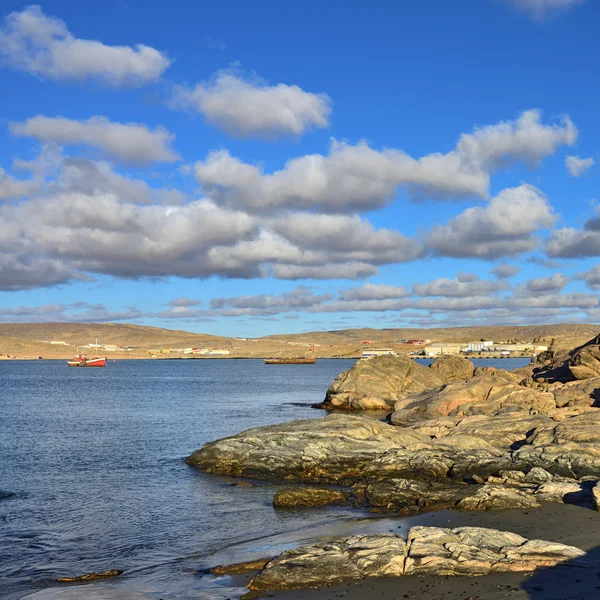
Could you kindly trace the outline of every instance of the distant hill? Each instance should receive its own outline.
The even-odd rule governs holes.
[[[308,352],[308,346],[314,343],[316,356],[325,357],[345,357],[360,356],[362,351],[361,340],[371,340],[379,346],[390,346],[400,352],[406,352],[415,348],[399,344],[398,339],[430,339],[435,342],[468,342],[483,339],[498,341],[519,341],[530,342],[537,339],[540,344],[550,345],[553,338],[555,349],[571,348],[583,343],[600,332],[600,325],[587,324],[579,325],[566,324],[521,326],[496,326],[426,329],[376,329],[366,328],[273,335],[253,340],[246,340],[138,325],[106,323],[30,323],[26,324],[8,323],[0,325],[0,354],[21,357],[67,358],[74,354],[78,345],[85,345],[97,341],[101,344],[113,344],[120,347],[133,347],[134,351],[130,353],[114,353],[114,357],[144,358],[148,356],[148,350],[194,347],[215,349],[220,348],[228,349],[232,357],[302,356]],[[51,341],[65,343],[51,345]]]

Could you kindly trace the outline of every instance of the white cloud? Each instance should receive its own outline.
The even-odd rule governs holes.
[[[489,272],[494,275],[500,279],[507,279],[517,274],[521,271],[521,268],[514,265],[507,264],[503,263],[505,264],[500,264]]]
[[[519,10],[528,14],[536,19],[542,19],[570,9],[585,2],[585,0],[505,0]]]
[[[0,200],[17,199],[35,194],[39,190],[40,186],[38,182],[33,180],[19,180],[12,176],[6,173],[6,171],[0,167]]]
[[[426,236],[426,245],[437,255],[456,257],[468,257],[491,259],[522,253],[536,249],[538,241],[534,234],[542,228],[549,228],[555,222],[555,215],[547,200],[537,188],[529,185],[523,185],[516,188],[505,189],[492,199],[487,206],[469,208],[444,225],[433,227]]]
[[[531,293],[539,293],[543,294],[547,293],[560,291],[570,282],[570,278],[560,273],[556,273],[549,277],[537,278],[528,281],[525,285],[526,290]]]
[[[99,41],[76,38],[69,31],[65,23],[58,18],[45,15],[39,6],[32,5],[19,12],[10,13],[6,18],[0,32],[0,60],[9,67],[32,74],[56,80],[77,80],[94,79],[111,86],[139,86],[158,80],[170,64],[169,58],[163,53],[151,47],[139,44],[134,47],[126,46],[108,46]]]
[[[577,277],[585,282],[591,289],[596,290],[600,289],[600,263],[591,269],[583,273],[578,273]]]
[[[135,123],[124,124],[111,121],[104,117],[96,116],[84,121],[73,120],[61,117],[53,118],[39,115],[20,123],[12,123],[10,127],[12,135],[37,138],[42,143],[49,142],[64,146],[83,145],[99,149],[112,159],[132,164],[142,164],[156,162],[175,162],[179,157],[171,146],[175,136],[160,126],[152,130],[144,125]]]
[[[285,264],[275,264],[271,266],[271,273],[273,277],[286,280],[312,279],[317,280],[346,279],[364,279],[370,276],[377,274],[378,270],[377,266],[365,263],[349,262],[337,263],[313,266]]]
[[[579,230],[574,228],[563,228],[552,231],[545,245],[545,250],[548,255],[555,258],[570,258],[600,256],[600,210],[596,216],[588,220],[584,225],[583,230]]]
[[[503,281],[473,280],[467,281],[460,281],[460,278],[452,279],[440,278],[426,284],[421,284],[417,283],[413,285],[413,290],[416,295],[421,296],[448,297],[459,297],[461,298],[488,295],[495,292],[505,290],[509,287],[507,283]]]
[[[203,115],[207,121],[233,135],[241,137],[249,137],[253,136],[270,138],[285,135],[299,135],[314,127],[323,128],[328,127],[328,119],[331,112],[331,100],[325,93],[317,94],[305,91],[296,85],[281,84],[270,86],[258,79],[244,80],[231,69],[217,72],[211,81],[198,84],[192,88],[178,86],[173,101],[174,106],[190,107]]]
[[[560,124],[543,125],[539,111],[532,110],[524,113],[516,120],[476,129],[474,133],[461,135],[455,150],[445,154],[435,153],[416,159],[399,150],[391,149],[375,150],[363,141],[354,145],[333,141],[328,155],[312,154],[289,160],[283,169],[267,174],[258,166],[246,163],[232,156],[225,150],[210,153],[205,160],[195,163],[195,175],[205,192],[219,202],[254,212],[270,212],[288,208],[318,208],[327,212],[344,212],[382,207],[392,201],[399,187],[404,187],[415,198],[426,196],[434,199],[473,196],[488,197],[490,174],[520,160],[532,166],[564,144],[572,144],[577,136],[577,130],[567,117]]]
[[[407,288],[403,287],[384,284],[372,284],[368,283],[359,287],[347,289],[340,292],[340,298],[347,301],[360,300],[381,300],[401,298],[409,296],[410,292]]]
[[[167,303],[167,305],[177,308],[185,308],[195,306],[199,306],[203,303],[200,300],[192,299],[188,297],[177,298],[172,300]]]
[[[595,162],[593,158],[582,158],[578,156],[566,156],[565,160],[565,164],[570,174],[575,177],[579,177],[583,174],[593,166]]]

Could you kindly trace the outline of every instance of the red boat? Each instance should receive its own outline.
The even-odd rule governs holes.
[[[74,357],[74,359],[67,362],[68,366],[73,367],[106,367],[106,357],[87,358],[87,357],[82,355],[78,355]]]

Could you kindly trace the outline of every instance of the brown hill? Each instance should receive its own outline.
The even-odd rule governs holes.
[[[146,358],[149,350],[195,347],[215,349],[220,348],[229,350],[232,357],[304,356],[308,351],[308,345],[315,344],[314,353],[319,357],[349,357],[360,356],[364,347],[360,345],[360,340],[368,339],[380,346],[389,346],[400,352],[409,352],[416,347],[397,343],[403,339],[430,339],[435,342],[466,342],[488,339],[496,341],[519,341],[530,342],[535,340],[548,346],[554,338],[554,349],[558,350],[571,348],[580,345],[600,332],[600,326],[588,324],[580,325],[562,324],[554,325],[470,327],[435,329],[373,329],[369,328],[266,336],[257,340],[244,340],[191,332],[138,325],[105,323],[34,323],[24,324],[8,323],[0,325],[0,354],[21,358],[42,356],[46,358],[68,358],[74,354],[78,345],[85,345],[97,341],[101,344],[113,344],[120,347],[134,347],[132,352],[111,354],[115,357]],[[51,341],[65,343],[51,345]]]

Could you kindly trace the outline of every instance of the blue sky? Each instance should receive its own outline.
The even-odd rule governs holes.
[[[599,122],[597,112],[600,83],[596,63],[600,6],[590,0],[373,1],[287,2],[231,0],[208,2],[133,0],[85,4],[55,0],[37,6],[4,0],[0,32],[0,252],[0,319],[4,321],[124,321],[229,335],[250,335],[363,326],[385,327],[570,322],[599,322],[600,232],[597,203]]]

